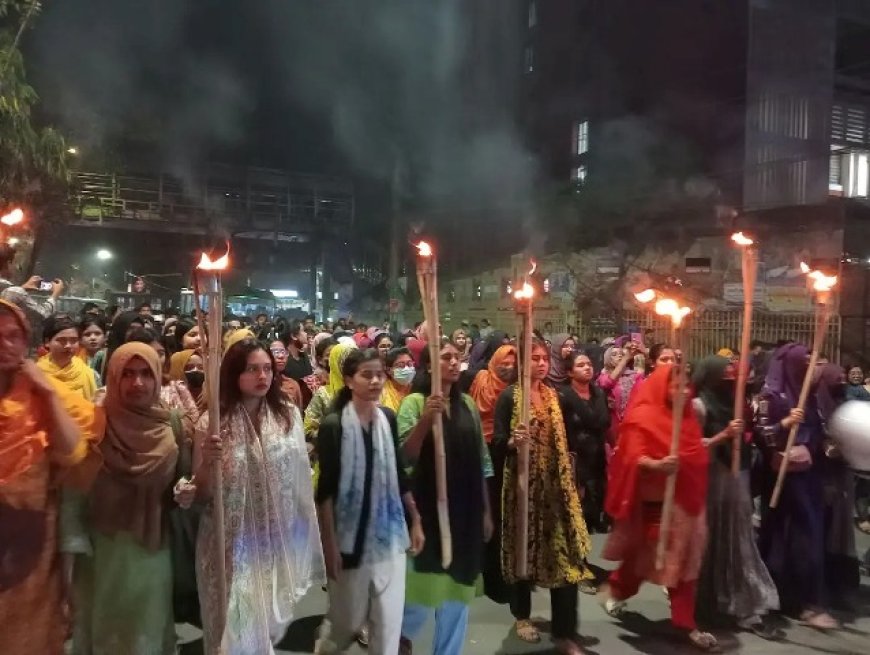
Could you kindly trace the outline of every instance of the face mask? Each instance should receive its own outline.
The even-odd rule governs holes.
[[[512,367],[508,368],[504,367],[496,368],[496,374],[499,379],[503,382],[509,384],[513,383],[515,378],[515,374],[516,370]]]
[[[204,372],[200,371],[192,371],[188,372],[185,372],[185,377],[187,381],[189,387],[194,388],[201,388],[204,384]]]
[[[403,386],[409,385],[414,379],[416,371],[414,367],[409,366],[407,367],[398,369],[394,369],[393,374],[394,380],[399,384]]]

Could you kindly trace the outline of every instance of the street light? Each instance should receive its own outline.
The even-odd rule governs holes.
[[[74,146],[71,146],[67,148],[67,153],[74,156],[79,154],[78,153],[78,148]]]
[[[113,254],[108,250],[104,249],[99,249],[96,254],[97,259],[102,260],[100,261],[105,261],[109,260],[113,258]]]

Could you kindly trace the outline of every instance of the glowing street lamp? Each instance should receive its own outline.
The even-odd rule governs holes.
[[[96,252],[96,258],[101,261],[107,261],[113,258],[113,253],[106,249],[101,249]]]

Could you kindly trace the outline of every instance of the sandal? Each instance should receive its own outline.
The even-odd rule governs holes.
[[[598,591],[597,587],[593,581],[581,581],[578,586],[578,590],[582,593],[588,595],[597,595]]]
[[[363,648],[367,648],[369,644],[369,628],[368,624],[364,624],[359,630],[356,634],[355,638],[358,644]]]
[[[754,620],[744,621],[738,621],[737,626],[742,630],[751,632],[762,639],[770,641],[780,641],[785,639],[786,634],[783,630],[767,624],[764,620],[758,617],[753,617]]]
[[[688,633],[688,638],[691,644],[697,648],[709,652],[717,652],[719,648],[718,642],[712,634],[695,629]]]
[[[515,631],[518,638],[527,643],[539,643],[541,640],[540,631],[530,620],[526,619],[524,620],[517,620],[515,623]]]
[[[807,610],[800,615],[800,622],[809,627],[822,631],[839,629],[840,625],[836,619],[828,613],[823,611]]]
[[[413,655],[413,651],[412,644],[411,640],[405,637],[401,637],[400,640],[399,651],[399,655]]]
[[[627,603],[624,601],[617,600],[611,597],[606,600],[603,606],[604,610],[610,617],[620,619],[626,612]]]

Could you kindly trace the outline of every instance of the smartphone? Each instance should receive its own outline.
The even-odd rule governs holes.
[[[39,286],[39,290],[42,291],[51,291],[53,288],[53,282],[49,281],[42,281]]]
[[[643,335],[639,332],[632,332],[630,335],[630,340],[634,343],[639,345],[643,345]]]

